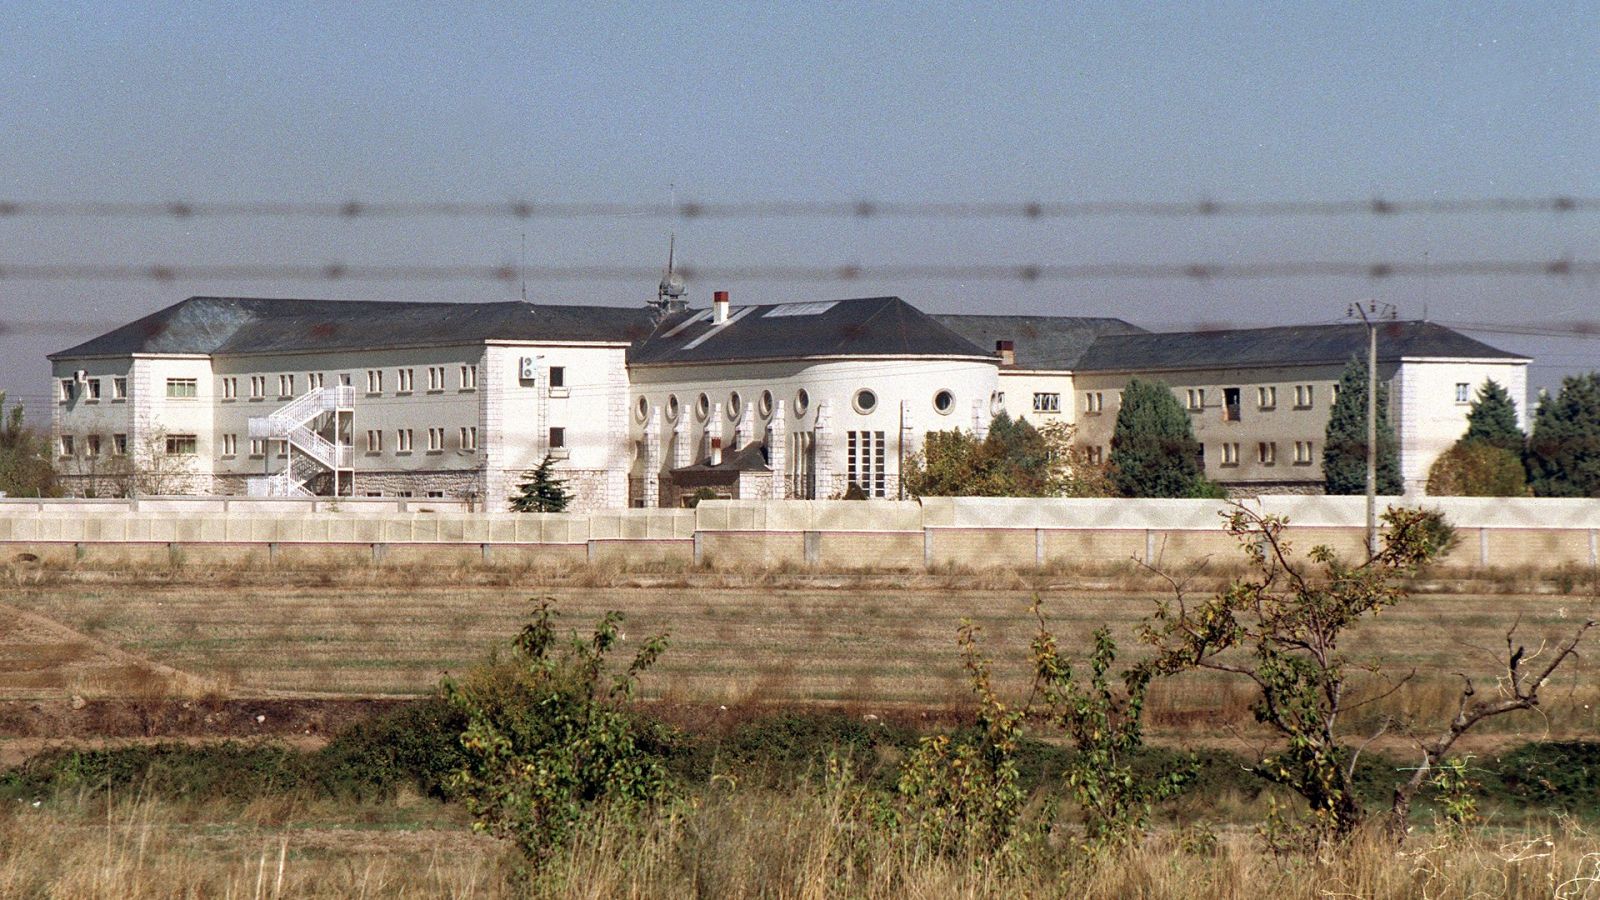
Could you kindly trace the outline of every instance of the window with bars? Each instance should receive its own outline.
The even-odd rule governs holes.
[[[858,487],[870,497],[885,497],[887,493],[885,465],[886,450],[885,431],[848,431],[847,436],[846,472],[848,482]]]

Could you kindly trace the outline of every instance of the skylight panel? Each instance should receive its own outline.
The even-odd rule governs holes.
[[[771,308],[765,313],[765,317],[788,317],[811,316],[823,314],[837,305],[838,301],[817,301],[797,303],[780,304]]]

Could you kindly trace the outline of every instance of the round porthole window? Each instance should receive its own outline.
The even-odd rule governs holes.
[[[650,410],[649,400],[644,397],[640,397],[637,402],[636,407],[636,415],[639,421],[643,422],[647,420]]]
[[[934,396],[933,401],[935,409],[939,414],[948,415],[953,411],[955,404],[955,399],[953,394],[949,389],[937,391]]]
[[[679,401],[675,394],[668,396],[665,406],[665,414],[667,419],[672,420],[676,420],[679,412]]]
[[[874,411],[878,403],[878,399],[873,391],[869,389],[861,389],[856,392],[853,399],[853,404],[856,411],[862,414],[869,414]]]
[[[794,413],[796,417],[803,417],[808,411],[810,399],[807,391],[804,388],[797,390],[794,401]]]
[[[697,396],[695,411],[698,418],[703,420],[709,415],[710,403],[708,394],[702,393]]]
[[[773,396],[771,391],[763,391],[760,397],[758,405],[758,412],[760,416],[764,418],[770,416],[773,410]]]
[[[742,413],[742,399],[740,393],[735,391],[729,393],[728,402],[728,407],[726,414],[730,420],[737,420]]]

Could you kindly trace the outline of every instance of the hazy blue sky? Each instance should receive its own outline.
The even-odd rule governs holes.
[[[1600,3],[1589,3],[955,4],[494,4],[469,13],[467,4],[12,2],[0,9],[0,200],[666,200],[674,183],[681,200],[1226,200],[1600,196]],[[1600,259],[1600,213],[1389,217],[1385,218],[687,221],[676,224],[682,256],[700,265],[1143,262],[1337,260]],[[522,222],[506,218],[342,222],[299,219],[85,220],[0,217],[0,263],[514,263],[525,232],[530,263],[658,265],[671,222],[634,217]],[[696,301],[725,286],[741,301],[895,293],[928,310],[1115,315],[1152,327],[1331,321],[1355,298],[1378,295],[1412,318],[1524,324],[1600,318],[1600,286],[1594,278],[1438,278],[1184,282],[955,283],[949,280],[691,283]],[[193,294],[476,300],[515,296],[507,283],[0,282],[0,320],[65,319],[109,327]],[[28,396],[45,392],[45,354],[88,335],[0,334],[0,384]],[[1494,344],[1539,354],[1535,381],[1600,364],[1600,342],[1479,335]],[[544,302],[636,304],[654,293],[647,282],[532,283],[529,298]]]

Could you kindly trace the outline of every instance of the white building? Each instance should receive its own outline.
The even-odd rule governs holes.
[[[194,297],[50,357],[57,390],[53,428],[59,472],[70,493],[103,495],[181,493],[457,497],[501,510],[526,473],[548,456],[575,495],[574,509],[676,505],[697,495],[756,498],[898,497],[903,465],[929,431],[959,428],[984,433],[993,414],[1074,424],[1091,460],[1106,458],[1122,387],[1133,377],[1164,380],[1192,412],[1208,475],[1238,492],[1321,490],[1321,447],[1333,388],[1347,360],[1365,352],[1365,330],[1357,324],[1186,333],[1148,333],[1116,318],[931,316],[894,297],[737,306],[721,291],[709,309],[687,309],[682,283],[669,273],[656,302],[633,308],[495,303],[399,303]],[[1432,323],[1386,325],[1380,340],[1380,376],[1391,385],[1391,409],[1408,493],[1422,490],[1431,463],[1464,431],[1466,410],[1479,385],[1493,377],[1523,406],[1528,362]]]

